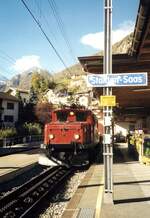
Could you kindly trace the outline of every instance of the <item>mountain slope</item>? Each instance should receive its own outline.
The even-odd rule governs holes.
[[[51,79],[52,77],[50,73],[49,75],[49,72],[45,70],[38,68],[33,68],[29,70],[20,74],[16,75],[10,80],[7,83],[7,87],[11,86],[13,87],[17,87],[23,89],[28,90],[30,89],[32,76],[34,72],[37,72],[43,76],[48,79]]]

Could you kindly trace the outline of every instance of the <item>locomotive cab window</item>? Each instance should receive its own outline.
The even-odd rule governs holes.
[[[76,112],[76,121],[80,121],[78,122],[82,121],[82,122],[87,120],[87,113],[83,112]]]
[[[68,113],[64,111],[57,111],[56,114],[57,116],[57,120],[61,122],[67,121]]]

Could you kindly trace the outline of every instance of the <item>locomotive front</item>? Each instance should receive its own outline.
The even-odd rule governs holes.
[[[44,136],[44,144],[41,145],[43,157],[39,159],[39,163],[45,165],[66,164],[71,165],[78,160],[81,155],[81,160],[88,159],[88,150],[92,147],[95,140],[95,121],[92,113],[88,110],[66,109],[61,110],[57,110],[52,112],[52,118],[51,122],[45,125]]]

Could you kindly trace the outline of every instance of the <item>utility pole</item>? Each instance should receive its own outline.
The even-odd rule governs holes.
[[[105,106],[103,107],[104,119],[104,132],[103,147],[104,167],[104,173],[105,181],[104,179],[105,187],[105,192],[110,193],[114,192],[113,191],[112,169],[113,163],[113,154],[112,135],[112,106]],[[104,47],[104,51],[103,70],[103,74],[112,74],[112,45],[111,41],[112,23],[112,0],[104,0]],[[107,87],[103,88],[103,95],[106,96],[111,96],[112,94],[112,88],[110,87]]]

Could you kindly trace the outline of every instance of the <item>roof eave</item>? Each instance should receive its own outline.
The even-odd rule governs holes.
[[[129,55],[133,56],[138,54],[142,39],[144,37],[145,29],[144,27],[146,26],[145,24],[147,23],[149,11],[150,11],[150,1],[148,0],[141,0],[139,5],[138,12],[135,25],[133,37],[131,48],[130,47],[128,54],[129,52]]]

